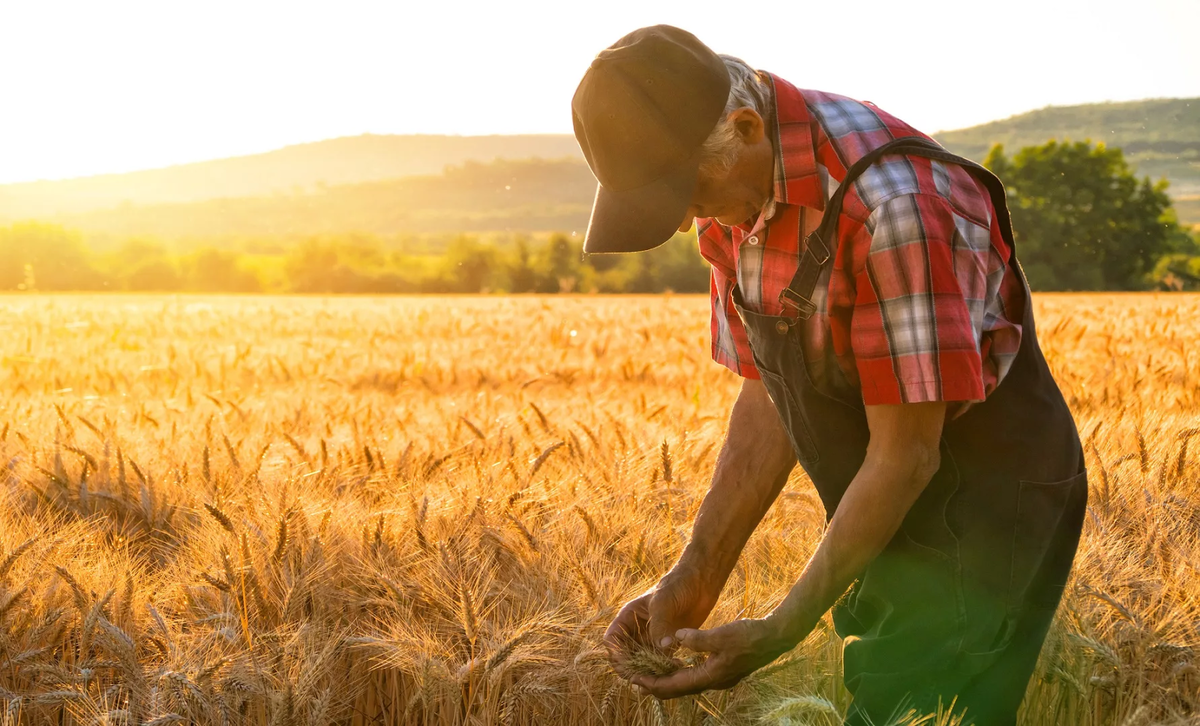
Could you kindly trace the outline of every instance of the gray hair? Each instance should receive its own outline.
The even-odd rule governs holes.
[[[736,110],[749,107],[766,119],[771,91],[767,81],[762,75],[740,59],[729,55],[721,55],[730,76],[731,84],[728,99],[720,121],[702,145],[700,166],[702,175],[720,175],[728,172],[736,161],[740,150],[740,143],[735,126],[729,117]]]

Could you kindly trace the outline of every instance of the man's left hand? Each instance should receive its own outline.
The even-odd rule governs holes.
[[[738,620],[709,630],[681,629],[676,634],[677,643],[689,649],[708,656],[699,664],[662,676],[642,675],[631,678],[631,683],[658,699],[668,699],[699,693],[706,690],[730,688],[759,668],[769,663],[796,645],[802,639],[784,635],[776,622],[767,618]]]

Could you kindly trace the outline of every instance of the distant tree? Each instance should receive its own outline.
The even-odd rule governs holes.
[[[450,291],[457,292],[478,293],[494,286],[488,283],[494,282],[500,271],[497,252],[493,246],[482,244],[476,237],[461,235],[452,240],[447,249],[445,259],[445,273],[449,283]]]
[[[126,271],[124,275],[124,285],[126,289],[134,291],[152,292],[176,291],[183,288],[183,279],[174,261],[165,257],[145,261]]]
[[[132,268],[148,261],[166,258],[168,254],[166,246],[158,240],[142,237],[134,237],[122,241],[110,255],[109,264],[117,268]]]
[[[43,290],[90,290],[103,289],[107,282],[105,276],[96,269],[89,249],[85,246],[79,233],[57,225],[34,222],[24,222],[0,229],[0,289],[10,290],[32,288]]]
[[[163,243],[153,239],[137,237],[125,240],[111,253],[106,257],[106,265],[122,289],[137,291],[176,291],[182,289],[183,281],[177,262],[172,257]]]
[[[601,292],[654,293],[668,291],[687,293],[707,292],[709,288],[710,270],[708,264],[699,254],[695,235],[691,233],[679,233],[672,236],[666,243],[649,251],[631,254],[588,256],[588,264],[596,267],[596,287]]]
[[[257,292],[262,290],[262,282],[254,272],[243,268],[240,264],[240,256],[235,252],[207,247],[199,250],[187,261],[187,286],[191,289],[201,291],[240,292]]]
[[[535,289],[537,282],[537,274],[532,264],[528,240],[525,236],[519,236],[516,241],[513,259],[509,271],[510,292],[519,293],[530,292]]]
[[[564,234],[556,233],[550,237],[544,250],[539,266],[539,278],[537,291],[547,293],[570,292],[576,289],[581,276],[582,256],[582,242],[573,240]]]
[[[1186,290],[1193,291],[1200,290],[1200,225],[1190,232],[1190,242],[1183,245],[1187,249],[1162,256],[1149,276],[1155,288],[1162,290]]]
[[[312,237],[303,241],[285,257],[284,268],[290,290],[297,292],[337,292],[332,279],[339,267],[339,257],[337,249],[333,245]]]
[[[1021,149],[1010,159],[999,144],[991,149],[984,163],[1006,183],[1020,260],[1033,289],[1058,290],[1139,289],[1147,285],[1147,275],[1162,255],[1182,249],[1188,244],[1174,217],[1165,180],[1138,179],[1127,164],[1121,150],[1087,142],[1067,143],[1051,142]]]
[[[691,234],[676,234],[667,243],[646,254],[653,260],[656,274],[652,291],[668,290],[684,293],[706,292],[709,290],[710,268],[699,252],[695,236]]]
[[[651,293],[661,291],[662,287],[659,261],[651,251],[643,253],[637,253],[633,260],[633,273],[628,279],[628,284],[627,292],[636,293]]]

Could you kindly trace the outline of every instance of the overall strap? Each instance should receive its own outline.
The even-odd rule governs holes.
[[[811,298],[821,271],[832,255],[831,246],[837,245],[837,230],[845,194],[857,178],[872,164],[887,153],[923,157],[959,165],[978,178],[988,189],[1002,233],[1015,259],[1015,249],[1005,191],[1002,182],[993,173],[977,163],[949,152],[936,143],[923,137],[910,136],[895,139],[870,151],[853,164],[826,206],[820,225],[805,239],[798,269],[788,286],[780,292],[779,301],[785,309],[794,309],[800,319],[808,319],[817,309]]]

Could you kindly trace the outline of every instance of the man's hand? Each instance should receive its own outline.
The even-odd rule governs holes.
[[[615,671],[628,678],[631,674],[623,666],[629,647],[653,647],[670,653],[675,647],[674,637],[677,630],[699,628],[710,613],[747,539],[780,491],[795,463],[791,444],[763,384],[757,380],[746,380],[732,410],[728,432],[717,461],[711,488],[698,512],[692,538],[674,567],[655,588],[625,605],[605,633],[604,642]]]
[[[698,628],[710,613],[746,541],[783,486],[796,462],[788,436],[761,381],[745,380],[731,414],[729,428],[714,471],[712,485],[699,510],[690,541],[676,564],[656,587],[625,605],[605,633],[604,640],[614,670],[627,679],[635,675],[625,666],[630,648],[651,647],[669,653],[676,648],[675,632]]]
[[[730,688],[759,668],[769,663],[796,645],[795,634],[787,635],[769,618],[738,620],[710,630],[683,629],[677,632],[678,643],[689,649],[708,655],[699,665],[678,670],[666,676],[639,675],[632,678],[631,683],[659,699],[667,699],[699,693],[706,690]]]
[[[626,677],[630,675],[625,667],[625,659],[631,647],[651,647],[671,652],[676,646],[674,639],[677,630],[701,626],[715,604],[719,593],[706,586],[699,574],[677,568],[666,575],[657,586],[625,605],[607,629],[603,640],[614,670]]]

